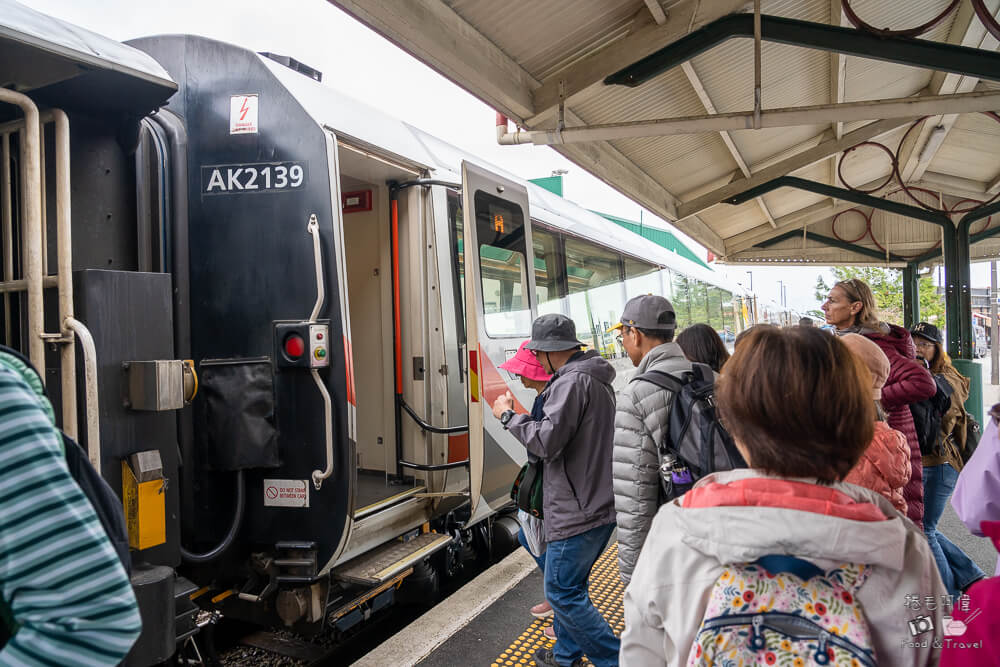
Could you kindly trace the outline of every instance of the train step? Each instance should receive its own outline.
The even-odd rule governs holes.
[[[393,542],[354,559],[332,572],[332,576],[336,579],[356,584],[369,585],[378,585],[390,579],[395,575],[449,544],[452,540],[451,536],[434,533],[423,533],[414,538],[404,542]]]

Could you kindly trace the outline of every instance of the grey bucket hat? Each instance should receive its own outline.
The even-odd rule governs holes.
[[[535,319],[532,325],[531,338],[525,345],[526,349],[545,352],[563,351],[583,346],[586,344],[576,339],[576,326],[572,319],[564,315],[556,313],[542,315]]]

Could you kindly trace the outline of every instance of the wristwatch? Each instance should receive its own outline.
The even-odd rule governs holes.
[[[507,429],[510,421],[516,414],[514,410],[508,409],[502,413],[499,419],[502,426]]]

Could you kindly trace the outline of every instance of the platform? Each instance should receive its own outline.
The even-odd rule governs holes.
[[[409,626],[356,663],[355,667],[383,667],[387,665],[419,665],[423,667],[451,667],[458,665],[493,667],[513,667],[517,665],[534,665],[533,655],[537,648],[550,647],[555,643],[544,636],[543,630],[552,623],[551,619],[535,620],[528,610],[543,599],[542,574],[526,551],[519,549],[499,564],[478,577]],[[619,577],[617,562],[617,542],[612,542],[598,560],[591,574],[590,596],[617,636],[624,630],[622,599],[625,586]]]
[[[355,663],[355,667],[400,667],[416,665],[423,667],[507,667],[534,665],[533,654],[539,647],[551,647],[554,643],[543,635],[543,629],[551,624],[551,619],[535,620],[528,610],[543,599],[543,578],[530,554],[521,548],[467,584]],[[617,563],[617,542],[613,541],[601,556],[592,572],[590,597],[619,637],[624,628],[622,601],[625,586],[619,578]],[[939,530],[965,551],[987,574],[994,571],[998,555],[988,540],[970,535],[948,504],[938,526]]]

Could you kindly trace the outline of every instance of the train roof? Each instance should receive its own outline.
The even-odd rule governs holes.
[[[475,156],[408,123],[369,106],[297,72],[267,57],[258,55],[263,63],[296,98],[317,122],[351,143],[389,154],[404,163],[427,169],[437,178],[459,182],[462,160],[474,162],[506,178],[524,184],[528,191],[532,217],[554,227],[663,267],[676,270],[688,276],[737,292],[744,291],[717,273],[658,245],[562,197]]]
[[[176,90],[177,86],[163,67],[149,55],[135,48],[36,11],[12,0],[0,0],[0,84],[30,95],[42,104],[57,100],[60,107],[110,110],[145,114],[162,105]]]

